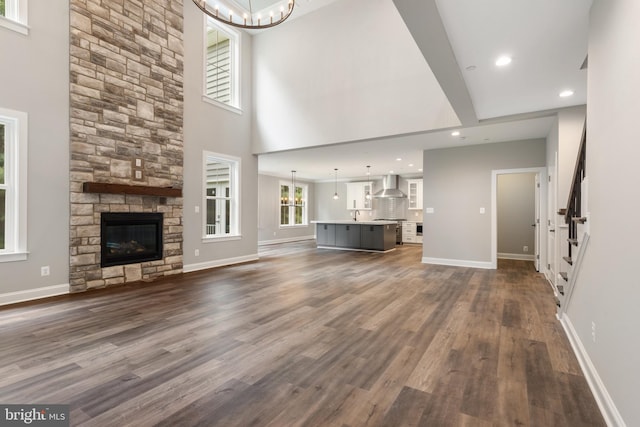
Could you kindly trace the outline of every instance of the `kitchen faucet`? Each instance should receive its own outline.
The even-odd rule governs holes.
[[[354,221],[357,221],[357,215],[361,215],[360,214],[359,210],[355,210],[354,213]]]

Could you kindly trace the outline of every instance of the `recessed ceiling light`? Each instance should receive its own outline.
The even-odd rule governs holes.
[[[450,134],[453,136],[459,136],[460,134],[460,132],[459,131],[455,131]]]
[[[574,93],[574,91],[570,90],[564,90],[558,95],[561,97],[568,97],[573,95]]]
[[[394,171],[392,170],[389,171],[390,174],[394,174]]]
[[[410,167],[411,167],[415,166],[412,164],[407,165]]]
[[[402,158],[398,158],[400,157],[396,158],[396,161],[402,161]]]
[[[424,170],[421,168],[419,169],[417,170],[421,172]]]
[[[501,56],[496,60],[495,65],[501,67],[508,65],[512,62],[512,58],[508,56],[504,55],[506,56]]]

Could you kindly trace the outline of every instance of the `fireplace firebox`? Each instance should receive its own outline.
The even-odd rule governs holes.
[[[157,260],[163,259],[163,213],[102,213],[101,218],[101,266],[105,267]]]

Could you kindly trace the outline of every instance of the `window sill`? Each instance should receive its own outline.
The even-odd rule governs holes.
[[[210,104],[227,110],[242,116],[243,112],[240,108],[239,108],[229,105],[215,100],[215,99],[208,97],[210,96],[203,95],[202,98],[203,101]]]
[[[297,224],[295,225],[279,225],[279,228],[282,229],[286,229],[303,228],[308,228],[309,226],[309,224]]]
[[[202,243],[211,243],[225,241],[233,241],[240,240],[242,239],[242,235],[238,234],[234,235],[212,236],[204,236],[202,239]]]
[[[27,260],[28,254],[28,252],[14,252],[10,253],[0,253],[0,263],[8,262],[23,261]]]
[[[29,35],[29,27],[24,24],[7,18],[3,16],[0,16],[0,26],[24,35]]]

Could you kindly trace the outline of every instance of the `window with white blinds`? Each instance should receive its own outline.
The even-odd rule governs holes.
[[[205,96],[220,103],[234,107],[239,109],[238,96],[238,79],[237,75],[238,63],[238,34],[223,30],[212,20],[208,20],[206,37],[205,78]]]

